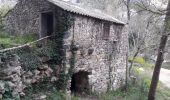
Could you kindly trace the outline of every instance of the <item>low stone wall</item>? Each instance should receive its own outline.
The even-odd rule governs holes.
[[[9,93],[12,98],[20,98],[20,96],[24,96],[26,95],[23,91],[27,86],[44,81],[45,78],[50,78],[51,80],[51,82],[57,81],[57,78],[54,76],[52,76],[53,70],[54,69],[50,68],[47,64],[40,66],[36,69],[28,71],[23,70],[22,66],[21,65],[19,56],[12,54],[8,54],[6,55],[4,57],[4,55],[0,57],[0,63],[1,67],[0,76],[0,98],[3,98],[3,96],[8,94],[9,96]]]
[[[2,98],[2,96],[8,92],[11,92],[11,95],[14,97],[19,97],[19,95],[24,95],[23,90],[25,87],[25,86],[22,81],[21,76],[23,73],[23,71],[21,65],[19,61],[19,57],[16,55],[2,55],[1,53],[0,58],[0,98]]]
[[[24,91],[25,89],[33,84],[35,84],[40,83],[44,81],[48,78],[49,80],[49,82],[53,83],[58,81],[58,79],[57,75],[59,75],[59,71],[56,71],[60,68],[56,66],[54,67],[56,68],[52,68],[49,63],[48,61],[51,60],[52,52],[53,49],[51,48],[50,47],[52,39],[51,38],[45,38],[45,39],[38,41],[33,42],[33,43],[28,45],[24,45],[19,47],[2,50],[1,49],[0,56],[0,98],[6,98],[7,95],[10,98],[14,98],[14,99],[26,96],[28,95],[24,93]],[[53,70],[56,69],[55,71]]]

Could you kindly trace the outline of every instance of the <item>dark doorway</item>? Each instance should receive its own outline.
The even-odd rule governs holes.
[[[41,32],[40,30],[41,34],[40,32],[40,37],[43,37],[51,35],[54,31],[54,17],[53,12],[48,12],[44,13],[41,13]]]
[[[85,95],[89,93],[90,88],[88,78],[89,73],[85,71],[80,71],[80,72],[73,74],[71,82],[71,93],[77,95]]]

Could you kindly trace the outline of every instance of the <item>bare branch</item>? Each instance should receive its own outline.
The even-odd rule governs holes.
[[[142,9],[141,11],[146,11],[159,15],[165,15],[166,14],[165,11],[167,10],[163,10],[159,9],[153,4],[151,4],[155,6],[153,7],[158,10],[155,11],[149,8],[149,5],[146,5],[143,0],[139,0],[141,1],[135,4],[135,5]]]

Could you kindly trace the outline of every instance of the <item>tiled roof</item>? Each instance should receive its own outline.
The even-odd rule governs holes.
[[[63,9],[70,12],[82,15],[91,17],[99,19],[108,21],[113,22],[119,24],[125,24],[125,23],[113,17],[102,12],[98,10],[84,8],[72,3],[64,2],[66,1],[56,0],[47,0],[50,2]]]

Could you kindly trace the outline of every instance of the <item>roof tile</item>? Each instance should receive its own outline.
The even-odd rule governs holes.
[[[119,24],[125,24],[125,23],[113,17],[98,10],[94,9],[90,9],[84,8],[72,3],[64,2],[66,1],[56,0],[47,0],[50,2],[63,9],[70,12],[86,16],[88,16],[99,19],[108,21],[113,22]]]

